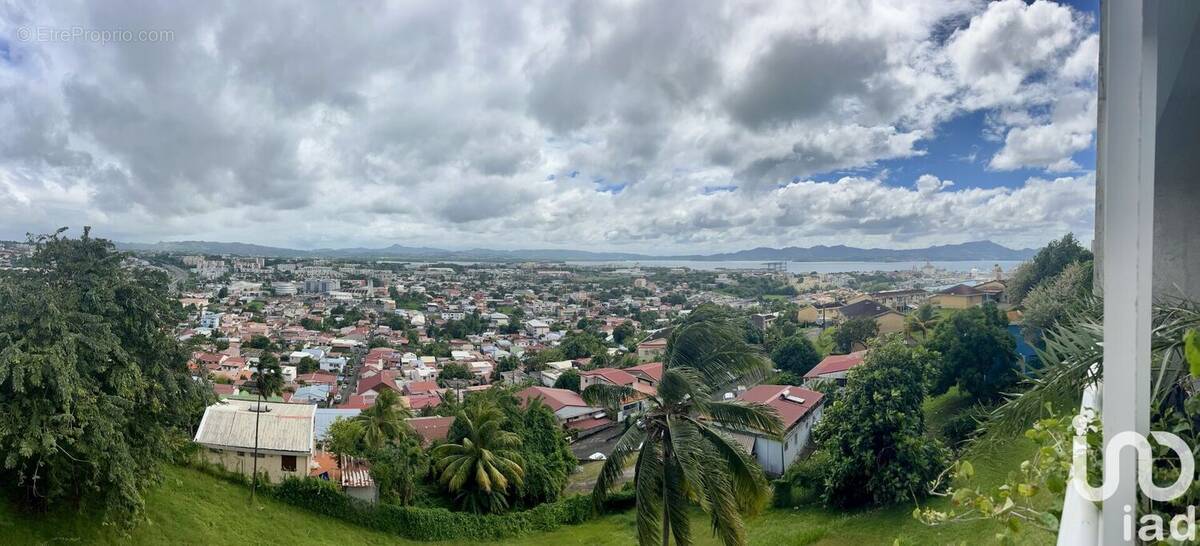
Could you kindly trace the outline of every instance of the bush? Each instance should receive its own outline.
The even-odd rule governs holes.
[[[314,478],[290,478],[277,485],[263,488],[264,494],[295,506],[362,526],[417,541],[491,541],[522,536],[530,533],[550,531],[562,526],[582,523],[594,517],[596,510],[590,496],[577,495],[555,502],[542,504],[529,510],[500,514],[474,514],[443,509],[387,504],[372,505],[345,495],[332,483]],[[623,491],[611,495],[600,509],[605,512],[625,510],[634,505],[633,491]]]
[[[979,429],[983,421],[987,419],[991,412],[982,406],[975,406],[947,420],[941,427],[941,435],[946,444],[956,450],[961,448],[968,440],[972,438]]]
[[[822,488],[823,470],[829,463],[829,454],[823,451],[816,451],[810,456],[793,464],[781,478],[774,481],[774,487],[773,506],[777,508],[790,508],[815,502],[819,500]]]
[[[636,496],[630,484],[606,497],[600,506],[594,505],[591,495],[576,495],[537,505],[527,510],[485,515],[454,511],[434,506],[404,506],[386,503],[373,505],[347,496],[334,483],[314,478],[289,478],[276,485],[260,479],[259,492],[263,495],[297,507],[412,540],[465,542],[488,541],[517,537],[531,533],[549,531],[565,525],[579,524],[601,513],[623,512],[636,506]],[[176,458],[177,463],[186,465],[222,480],[244,486],[251,485],[248,477],[203,460],[196,445],[188,443]],[[429,484],[420,484],[417,502],[424,502],[435,496],[423,491]],[[531,412],[530,427],[537,428],[538,415],[541,411]],[[539,446],[535,434],[529,442],[531,446]]]

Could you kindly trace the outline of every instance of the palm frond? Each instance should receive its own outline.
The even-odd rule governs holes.
[[[737,401],[739,402],[711,402],[705,405],[705,416],[721,426],[739,432],[759,432],[778,438],[784,433],[783,425],[775,409],[765,404]]]
[[[585,388],[581,394],[584,401],[590,405],[603,408],[613,416],[618,414],[623,401],[627,398],[633,395],[636,391],[629,387],[604,384],[594,384]]]
[[[638,539],[640,546],[653,546],[659,541],[662,528],[661,512],[663,500],[663,465],[661,459],[660,443],[653,441],[645,441],[641,445],[637,459],[634,478],[636,499]]]
[[[641,448],[646,438],[645,430],[636,426],[630,426],[624,432],[611,451],[604,463],[593,489],[593,497],[598,506],[602,503],[612,485],[623,475],[626,464],[630,456]]]
[[[680,461],[676,456],[665,461],[664,476],[664,503],[667,520],[670,524],[670,531],[677,545],[691,545],[691,540],[688,496],[686,491],[688,484]]]
[[[763,504],[770,492],[767,482],[761,468],[749,453],[725,434],[702,423],[697,423],[700,434],[710,443],[715,457],[727,469],[731,490],[735,495],[735,501],[742,510],[751,513],[756,512]]]

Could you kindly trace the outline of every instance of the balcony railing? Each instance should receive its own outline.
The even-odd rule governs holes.
[[[1072,486],[1066,488],[1057,542],[1058,546],[1095,546],[1100,544],[1101,528],[1101,510],[1099,506],[1079,495]],[[1095,384],[1084,389],[1080,407],[1081,412],[1089,409],[1099,415],[1101,411],[1101,392]]]

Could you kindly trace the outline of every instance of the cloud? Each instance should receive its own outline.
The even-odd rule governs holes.
[[[87,221],[112,237],[128,240],[221,239],[305,247],[402,243],[500,247],[554,245],[655,251],[839,242],[849,235],[890,245],[989,237],[1009,242],[1049,237],[1043,220],[1015,215],[1002,224],[979,223],[990,208],[1026,194],[1091,203],[1080,182],[1041,189],[1051,173],[1070,173],[1064,180],[1087,180],[1073,157],[1093,144],[1097,42],[1089,17],[1053,2],[949,0],[934,2],[691,2],[495,1],[471,6],[430,0],[398,4],[374,0],[348,7],[312,3],[238,2],[210,6],[165,4],[99,6],[82,2],[18,2],[0,10],[0,127],[0,237]],[[994,183],[957,174],[953,184],[928,167],[913,170],[948,120],[983,111],[987,134],[954,136],[1002,143],[985,165],[994,171],[1034,169],[1041,175],[1010,189],[979,190]],[[16,40],[16,28],[74,28],[171,30],[172,39],[157,43]]]

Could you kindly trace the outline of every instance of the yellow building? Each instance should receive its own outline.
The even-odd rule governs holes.
[[[838,309],[839,315],[846,320],[862,318],[873,318],[878,327],[878,334],[882,335],[901,332],[904,330],[905,316],[898,312],[871,299],[862,299],[857,302],[845,305]]]
[[[942,291],[934,295],[930,300],[933,305],[939,307],[949,309],[965,309],[982,305],[988,300],[988,294],[970,286],[959,284]]]

